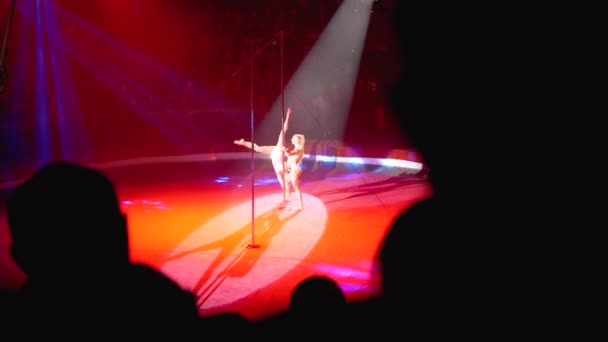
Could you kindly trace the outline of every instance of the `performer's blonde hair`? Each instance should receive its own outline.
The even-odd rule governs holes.
[[[304,149],[305,140],[305,136],[302,134],[294,134],[293,137],[297,139],[298,143],[302,149],[303,147]]]

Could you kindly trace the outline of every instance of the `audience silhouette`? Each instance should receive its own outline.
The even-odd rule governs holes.
[[[342,335],[348,332],[346,324],[350,322],[348,313],[349,307],[344,293],[336,281],[326,276],[320,275],[313,275],[303,280],[296,285],[291,294],[287,310],[258,321],[254,322],[255,333],[259,333],[267,339],[283,339],[296,331],[300,337],[313,335],[317,336],[321,334],[330,335],[338,334]]]
[[[389,322],[382,330],[387,334],[420,335],[605,335],[606,282],[603,275],[608,257],[604,210],[605,168],[602,164],[602,113],[608,112],[605,98],[608,58],[600,43],[607,39],[606,5],[585,2],[515,1],[502,2],[425,0],[395,2],[395,22],[403,57],[403,74],[394,89],[393,105],[405,134],[423,156],[434,192],[433,197],[408,208],[395,220],[378,251],[378,259],[383,295],[378,299],[383,315],[376,322]]]
[[[11,331],[22,336],[75,336],[84,337],[133,335],[148,336],[192,334],[199,321],[194,295],[181,288],[166,276],[146,265],[131,263],[129,259],[129,247],[126,216],[122,213],[114,187],[108,178],[98,171],[72,163],[58,161],[44,166],[11,193],[7,207],[8,222],[12,240],[10,250],[15,261],[27,276],[26,282],[12,302]]]
[[[303,280],[296,286],[291,295],[289,306],[289,310],[293,315],[308,316],[316,316],[329,314],[343,310],[346,303],[346,299],[342,290],[334,280],[325,276],[312,276]]]

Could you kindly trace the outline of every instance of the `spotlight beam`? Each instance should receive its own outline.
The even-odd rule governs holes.
[[[349,112],[367,32],[372,5],[372,1],[344,0],[287,84],[284,90],[285,102],[294,108],[293,124],[289,125],[297,128],[298,132],[304,134],[312,139],[342,139]],[[277,99],[259,127],[259,136],[270,137],[276,135],[276,119],[281,111],[281,101]]]

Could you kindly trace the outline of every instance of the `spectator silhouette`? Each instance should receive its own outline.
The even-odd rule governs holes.
[[[13,191],[8,202],[7,213],[12,242],[10,250],[14,259],[28,277],[19,294],[13,317],[13,332],[20,335],[71,336],[87,337],[128,335],[149,336],[189,334],[199,321],[194,296],[181,288],[169,278],[148,266],[130,262],[126,215],[122,214],[114,187],[108,178],[97,170],[66,162],[53,162],[41,168],[31,177]]]
[[[343,310],[346,303],[346,299],[342,290],[334,280],[325,276],[312,276],[303,280],[296,286],[291,295],[289,306],[289,311],[294,315],[311,317],[312,318],[325,315],[329,317],[335,313]]]
[[[384,315],[381,321],[392,323],[387,333],[438,335],[604,335],[607,281],[603,280],[607,259],[604,206],[606,170],[603,166],[602,113],[608,112],[605,97],[608,74],[607,53],[600,45],[607,37],[606,5],[586,2],[514,1],[503,2],[422,0],[395,2],[395,21],[403,58],[403,75],[394,88],[393,105],[408,140],[420,151],[430,171],[429,179],[434,188],[434,196],[407,209],[395,220],[378,251]]]
[[[348,328],[345,324],[349,322],[347,312],[348,306],[345,295],[337,283],[327,276],[313,275],[299,282],[291,293],[288,309],[265,319],[255,322],[254,328],[268,339],[281,339],[296,331],[302,336],[319,335],[331,335],[338,334],[342,336],[348,333]]]
[[[236,338],[245,338],[251,336],[253,325],[251,321],[239,313],[233,312],[224,312],[205,316],[200,319],[197,329],[198,336],[203,337],[218,337],[229,340]]]

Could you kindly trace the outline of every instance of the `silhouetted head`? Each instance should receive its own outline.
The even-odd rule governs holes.
[[[77,269],[81,271],[110,267],[129,262],[128,257],[128,241],[125,218],[121,211],[115,190],[108,178],[98,171],[67,162],[53,162],[41,168],[28,180],[16,188],[9,198],[7,215],[12,239],[11,252],[18,265],[29,275],[62,273]]]
[[[607,88],[604,81],[608,76],[605,51],[599,45],[606,37],[605,5],[582,2],[563,4],[552,1],[425,1],[395,1],[395,22],[402,54],[402,75],[393,92],[393,108],[408,139],[421,153],[430,168],[430,178],[438,194],[453,196],[457,198],[491,196],[493,201],[511,202],[515,199],[534,203],[540,199],[572,204],[587,196],[594,185],[593,180],[601,179],[600,165],[601,139],[600,119],[607,108],[601,92]],[[546,196],[555,186],[578,170],[577,165],[584,167],[585,176],[577,178],[577,188],[568,188],[569,196]]]
[[[297,285],[291,295],[289,310],[295,313],[326,313],[327,311],[340,310],[346,303],[345,295],[341,289],[335,281],[324,276],[312,276],[305,279]]]
[[[605,222],[606,169],[603,165],[604,153],[601,118],[608,110],[604,95],[608,84],[608,54],[597,43],[608,38],[607,5],[584,2],[557,3],[544,0],[478,1],[413,0],[395,2],[395,23],[401,47],[403,73],[393,91],[392,103],[406,137],[421,153],[430,170],[430,180],[434,187],[434,197],[416,203],[400,214],[389,228],[377,254],[382,291],[386,302],[399,309],[414,302],[431,311],[425,319],[436,331],[455,323],[476,322],[476,328],[488,328],[479,320],[485,316],[496,318],[510,310],[518,312],[505,320],[511,323],[536,309],[546,315],[583,310],[566,308],[566,302],[584,306],[592,302],[583,296],[599,298],[597,274],[604,268],[606,258],[596,245],[605,235],[597,222]],[[443,309],[455,308],[454,303],[464,306],[482,302],[483,310],[462,311],[440,318]],[[547,304],[564,306],[554,311]]]

